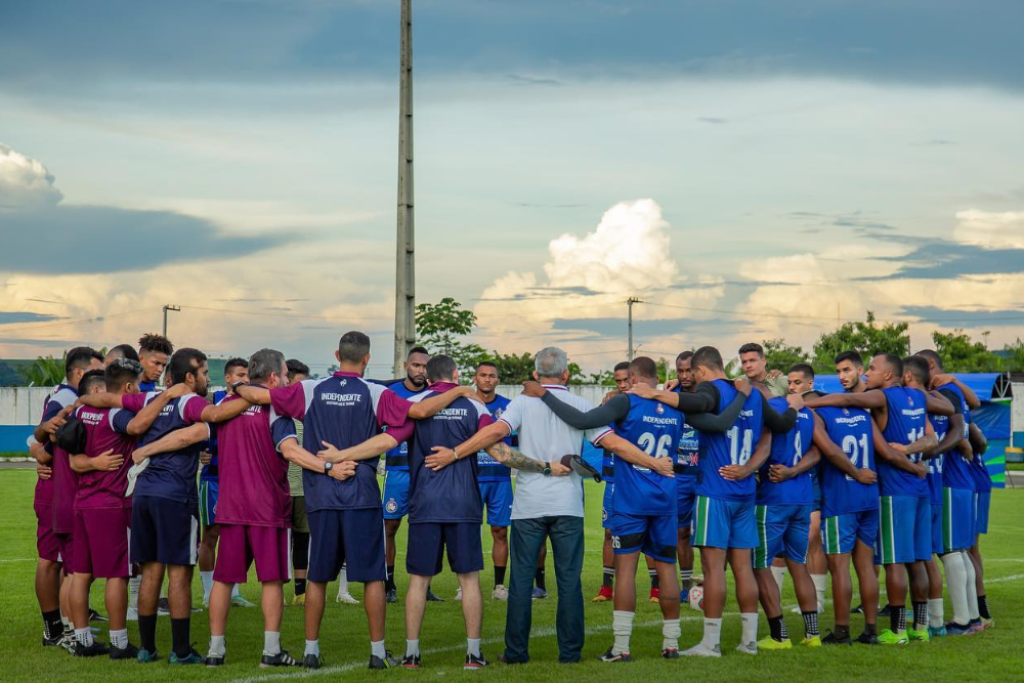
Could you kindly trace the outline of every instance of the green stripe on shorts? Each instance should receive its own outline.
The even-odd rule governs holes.
[[[693,529],[694,536],[693,545],[698,546],[705,545],[707,538],[707,510],[708,498],[698,495],[694,510]]]
[[[767,540],[767,535],[766,522],[768,506],[764,505],[757,505],[755,508],[755,514],[758,536],[758,545],[755,549],[754,558],[754,567],[758,569],[763,569],[769,567]]]
[[[839,517],[831,517],[825,520],[825,550],[826,554],[833,555],[840,554]]]
[[[893,501],[891,496],[883,496],[880,500],[880,535],[879,537],[882,565],[895,564],[894,530],[893,507]]]
[[[951,552],[953,543],[952,532],[952,492],[950,488],[943,488],[942,528],[943,550],[947,553]]]

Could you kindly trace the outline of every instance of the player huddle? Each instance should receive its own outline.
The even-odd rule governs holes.
[[[639,556],[643,553],[663,618],[662,657],[720,656],[727,564],[733,571],[743,627],[739,652],[792,647],[781,612],[782,563],[791,572],[805,627],[804,645],[897,644],[974,633],[990,624],[977,539],[986,529],[990,481],[981,459],[985,439],[969,416],[978,398],[942,370],[938,355],[928,350],[905,359],[879,354],[865,367],[856,351],[836,357],[843,394],[819,395],[810,366],[798,365],[785,378],[765,372],[763,349],[753,343],[740,349],[747,380],[728,380],[720,353],[710,346],[679,354],[675,387],[660,390],[656,364],[645,356],[615,367],[617,390],[596,408],[566,392],[565,353],[551,347],[538,353],[536,379],[512,402],[494,393],[500,379],[492,363],[477,367],[473,386],[461,386],[453,359],[413,348],[402,379],[383,383],[364,379],[371,345],[365,333],[348,332],[334,354],[340,369],[325,379],[307,379],[309,368],[271,348],[227,363],[227,390],[208,402],[209,372],[206,355],[153,334],[103,355],[83,346],[67,353],[66,380],[51,393],[35,436],[40,475],[35,494],[39,559],[36,582],[47,646],[63,646],[73,654],[154,663],[161,588],[166,581],[172,640],[169,664],[224,664],[228,608],[245,602],[235,591],[255,563],[265,627],[261,667],[322,666],[319,637],[328,583],[340,577],[363,584],[373,669],[421,667],[419,640],[431,578],[442,571],[444,553],[458,580],[467,637],[466,669],[489,665],[480,649],[483,510],[494,540],[494,599],[509,600],[504,662],[527,661],[530,588],[547,532],[554,545],[560,516],[582,516],[582,477],[596,474],[578,457],[581,437],[604,449],[604,583],[595,601],[613,600],[613,643],[601,661],[629,662]],[[408,516],[406,654],[399,660],[384,647],[385,604],[398,601],[394,579],[395,533]],[[559,660],[575,661],[583,644],[582,605],[559,575]],[[302,657],[292,657],[280,644],[285,584],[295,569],[295,603],[305,605],[305,643]],[[199,562],[212,639],[205,657],[193,649],[190,638],[193,568]],[[705,612],[703,640],[681,652],[680,603],[688,595]],[[510,534],[534,519],[544,524],[506,587]],[[104,578],[110,645],[93,638],[88,590],[95,579]],[[858,577],[865,626],[859,637],[850,636],[851,560]],[[818,626],[827,572],[831,575],[836,628],[822,639]],[[878,564],[885,572],[890,628],[878,631]],[[558,539],[555,570],[580,572]],[[945,623],[939,557],[955,614]],[[704,581],[693,587],[693,548],[700,549]],[[758,601],[768,620],[770,635],[758,641]],[[139,646],[128,642],[127,620],[138,619]],[[382,453],[386,472],[383,499],[376,477]],[[569,511],[550,502],[568,493]],[[908,589],[913,607],[911,623],[904,611]],[[353,602],[345,582],[338,600]],[[519,471],[514,498],[510,470]]]

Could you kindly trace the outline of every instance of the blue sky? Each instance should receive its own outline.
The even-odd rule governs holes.
[[[871,309],[882,320],[911,320],[915,341],[938,329],[965,328],[999,346],[1021,336],[1024,245],[1024,71],[1024,48],[1015,32],[1024,20],[1024,6],[1015,2],[700,2],[419,0],[415,3],[418,295],[422,302],[453,296],[478,312],[477,340],[489,348],[517,352],[561,342],[591,370],[615,362],[625,350],[625,298],[636,295],[651,303],[635,307],[640,350],[663,356],[695,344],[716,343],[728,352],[741,342],[780,336],[809,348],[820,332]],[[170,324],[174,341],[226,355],[271,345],[326,367],[339,332],[358,327],[374,333],[376,373],[390,366],[397,136],[398,1],[237,1],[173,3],[7,3],[0,7],[0,109],[0,358],[49,353],[63,341],[112,345],[158,327],[164,302],[183,305]]]

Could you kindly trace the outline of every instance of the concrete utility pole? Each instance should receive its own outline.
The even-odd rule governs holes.
[[[411,0],[402,0],[401,11],[400,109],[399,116],[399,153],[397,221],[396,278],[396,296],[394,350],[394,377],[402,376],[404,362],[415,341],[415,281],[413,143],[412,16]]]
[[[180,306],[174,305],[163,305],[163,335],[166,339],[168,331],[168,311],[179,312],[181,310]]]
[[[628,313],[628,342],[627,359],[631,362],[634,358],[633,331],[633,305],[636,303],[644,303],[643,301],[635,297],[631,297],[627,299]]]

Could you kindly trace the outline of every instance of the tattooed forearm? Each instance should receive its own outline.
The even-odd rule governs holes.
[[[523,471],[541,473],[545,470],[546,464],[528,457],[519,451],[512,448],[503,442],[499,442],[485,449],[494,459],[510,468]]]

